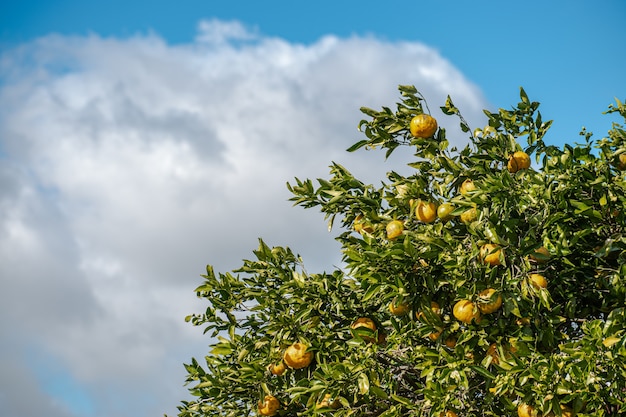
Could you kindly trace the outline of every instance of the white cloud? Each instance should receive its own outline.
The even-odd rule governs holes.
[[[341,258],[319,212],[292,208],[284,183],[296,177],[326,177],[330,161],[336,161],[373,182],[389,169],[402,170],[408,158],[397,153],[385,164],[382,153],[347,154],[344,150],[361,137],[355,128],[361,117],[359,106],[394,106],[398,84],[415,84],[427,98],[434,114],[449,93],[470,123],[482,121],[483,98],[477,88],[434,50],[418,43],[390,43],[371,38],[324,38],[309,46],[261,36],[236,22],[202,22],[194,44],[171,46],[156,36],[115,39],[49,36],[4,53],[0,58],[4,81],[0,91],[0,262],[2,266],[0,320],[3,332],[16,334],[10,341],[12,352],[30,344],[55,359],[90,393],[95,416],[146,416],[166,412],[174,415],[177,402],[185,398],[182,362],[203,355],[207,343],[200,331],[182,322],[185,315],[203,309],[192,293],[207,262],[223,272],[240,266],[240,259],[249,257],[259,235],[271,245],[288,245],[304,256],[309,270],[330,270]],[[0,406],[26,400],[29,394],[7,382],[8,374],[0,370],[0,380],[11,396],[0,397]],[[440,118],[450,132],[457,132],[457,120]]]

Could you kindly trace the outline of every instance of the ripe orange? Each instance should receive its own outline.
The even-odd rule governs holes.
[[[377,327],[374,321],[367,317],[361,317],[351,324],[351,329],[357,329],[363,327],[367,329],[371,330],[372,333],[376,331]],[[376,341],[375,337],[361,334],[359,335],[365,342],[372,342]]]
[[[404,225],[402,221],[398,220],[392,220],[387,224],[386,228],[387,238],[391,240],[395,239],[396,238],[402,234],[404,227]]]
[[[428,138],[432,137],[435,133],[438,127],[436,119],[431,116],[427,114],[421,114],[413,117],[410,122],[410,129],[411,134],[415,137],[422,138]]]
[[[487,355],[492,357],[492,363],[497,364],[499,364],[499,354],[497,350],[497,346],[496,343],[491,343],[487,351]]]
[[[546,263],[550,256],[550,251],[549,253],[548,249],[543,246],[539,247],[534,252],[529,255],[530,259],[538,263]]]
[[[274,375],[278,376],[283,375],[286,370],[286,366],[285,365],[282,361],[278,364],[270,364],[268,367],[269,371]]]
[[[476,190],[476,186],[475,185],[471,179],[466,179],[461,185],[459,190],[462,195],[464,195],[468,193],[469,192]]]
[[[389,310],[393,315],[398,316],[402,316],[406,314],[409,310],[410,309],[409,304],[405,302],[397,303],[396,299],[394,298],[395,299],[391,301],[389,305]]]
[[[330,394],[325,394],[325,395],[322,401],[317,404],[316,408],[320,408],[329,407],[333,409],[337,409],[341,407],[341,402],[337,399],[333,399],[335,400],[331,401],[332,397]]]
[[[495,312],[501,308],[503,300],[501,295],[493,288],[488,289],[484,290],[479,293],[479,302],[478,306],[482,314],[490,314]]]
[[[359,234],[368,233],[368,234],[373,232],[373,227],[365,222],[362,214],[359,214],[355,219],[353,225],[354,230]]]
[[[266,395],[264,398],[264,402],[258,402],[258,408],[259,414],[265,416],[274,416],[279,408],[280,404],[278,400],[273,396],[271,395]]]
[[[299,369],[307,367],[310,365],[313,359],[313,352],[307,351],[308,346],[302,343],[295,342],[285,350],[283,357],[283,362],[288,366],[294,369]]]
[[[507,168],[509,172],[514,173],[520,170],[524,169],[528,169],[530,166],[530,158],[528,154],[522,151],[517,151],[510,156],[507,163]]]
[[[434,314],[438,316],[441,316],[441,310],[440,306],[437,302],[433,301],[431,303],[431,309]],[[425,318],[423,312],[422,313],[421,311],[416,314],[416,318],[419,320],[422,320],[422,318]]]
[[[618,158],[617,167],[620,170],[626,170],[626,153],[622,153],[624,154],[620,154]]]
[[[445,202],[440,205],[437,209],[437,215],[443,222],[450,220],[453,216],[450,214],[454,211],[455,207],[451,203]]]
[[[538,274],[530,274],[529,279],[530,277],[530,282],[532,286],[538,289],[543,288],[547,288],[548,283],[547,282],[546,278],[542,275]]]
[[[524,403],[520,403],[517,408],[517,412],[519,417],[537,417],[537,413],[533,407],[529,405]]]
[[[446,338],[444,342],[444,343],[448,348],[453,349],[456,345],[457,341],[455,337],[451,336],[447,338]]]
[[[465,324],[469,324],[473,321],[479,324],[481,317],[480,310],[476,307],[474,303],[469,300],[464,299],[459,301],[454,305],[453,310],[453,314],[455,318]]]
[[[435,203],[431,202],[427,202],[419,201],[416,208],[415,213],[418,220],[425,223],[432,223],[437,217],[437,207]]]
[[[494,244],[489,243],[482,246],[480,250],[480,257],[483,263],[493,266],[501,265],[500,256],[502,251],[499,246]]]
[[[437,332],[433,332],[428,335],[429,339],[433,341],[436,341],[442,333],[442,331],[435,331]]]
[[[478,216],[478,214],[477,210],[474,206],[473,208],[469,209],[460,214],[460,219],[464,224],[468,224],[476,220]]]
[[[448,410],[439,414],[439,417],[458,417],[457,413],[451,410]]]

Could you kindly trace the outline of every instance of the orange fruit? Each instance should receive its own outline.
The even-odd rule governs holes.
[[[332,397],[330,394],[325,394],[324,399],[323,397],[322,401],[317,404],[316,408],[320,408],[329,407],[333,409],[337,409],[341,407],[341,402],[337,399],[333,399],[335,400],[331,401]]]
[[[387,224],[386,228],[387,238],[391,240],[392,240],[396,238],[401,235],[404,229],[404,225],[402,221],[398,220],[392,220]]]
[[[280,404],[278,400],[272,395],[266,395],[263,402],[258,402],[258,410],[260,415],[267,416],[274,416],[279,408]]]
[[[459,190],[462,195],[464,195],[468,193],[469,192],[476,190],[476,186],[475,185],[471,179],[466,179],[461,185]]]
[[[546,278],[542,275],[538,274],[530,274],[529,278],[532,286],[538,289],[543,288],[547,288],[548,283],[547,282]]]
[[[478,214],[477,210],[474,206],[473,208],[467,210],[462,213],[461,212],[460,218],[461,222],[465,223],[463,224],[468,224],[476,220],[478,216]]]
[[[445,346],[446,346],[451,349],[453,349],[456,345],[457,341],[456,338],[451,336],[451,337],[446,338],[444,341]]]
[[[307,367],[310,365],[313,359],[313,352],[307,351],[308,346],[302,343],[295,342],[285,350],[283,357],[283,362],[288,366],[294,369],[299,369]]]
[[[285,365],[282,361],[278,364],[270,364],[268,367],[269,371],[274,375],[278,376],[283,375],[286,370],[286,366]]]
[[[433,332],[428,335],[429,339],[433,341],[436,341],[439,337],[441,335],[442,331],[435,331],[437,332]]]
[[[431,309],[434,314],[438,316],[441,316],[441,309],[438,303],[434,301],[432,301],[431,304]],[[424,317],[424,314],[422,312],[418,312],[416,316],[417,319],[420,320]]]
[[[487,355],[492,357],[492,363],[497,364],[499,364],[499,354],[497,350],[497,347],[496,343],[491,343],[487,351]]]
[[[421,114],[413,117],[410,122],[410,129],[411,134],[415,137],[422,138],[428,138],[432,137],[435,133],[438,127],[436,119],[431,116],[427,114]]]
[[[402,316],[406,314],[409,310],[410,309],[409,304],[405,302],[397,303],[395,299],[390,302],[389,306],[389,310],[393,315],[398,316]]]
[[[431,202],[427,202],[419,201],[416,208],[415,213],[418,220],[425,223],[432,223],[437,217],[437,207],[435,203]]]
[[[455,318],[463,323],[468,324],[472,323],[473,320],[477,323],[480,322],[481,315],[479,310],[474,303],[469,300],[464,299],[459,301],[454,305],[453,310],[453,314]]]
[[[528,169],[530,166],[530,158],[528,154],[522,151],[517,151],[510,156],[507,163],[507,168],[509,172],[514,173],[520,170],[524,169]]]
[[[529,255],[530,259],[538,263],[546,263],[550,256],[550,251],[549,253],[548,249],[543,246],[539,247],[534,252]]]
[[[479,293],[479,300],[478,307],[483,314],[490,314],[495,312],[501,308],[503,300],[501,295],[493,288],[488,289],[484,290]]]
[[[363,327],[370,330],[374,332],[378,329],[375,323],[372,319],[365,317],[361,317],[351,324],[351,329],[357,329]],[[359,335],[365,342],[372,342],[376,341],[375,337],[361,334]]]
[[[501,265],[500,256],[502,251],[499,246],[494,244],[489,243],[482,246],[480,250],[480,257],[483,263],[493,266]]]
[[[533,407],[529,405],[524,403],[520,403],[517,408],[517,412],[519,417],[537,417],[537,413]]]
[[[458,417],[457,413],[451,410],[448,410],[439,414],[439,417]]]
[[[442,221],[446,221],[450,220],[453,216],[450,214],[454,211],[455,207],[451,203],[445,202],[447,203],[442,203],[437,209],[437,215]]]
[[[373,232],[373,227],[365,222],[363,219],[363,215],[359,213],[355,219],[353,225],[354,230],[359,234],[368,233],[368,234]]]
[[[620,170],[626,170],[626,153],[622,153],[624,154],[620,154],[618,158],[617,167]]]

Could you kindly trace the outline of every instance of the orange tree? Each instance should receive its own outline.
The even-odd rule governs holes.
[[[187,381],[194,398],[179,405],[180,416],[318,415],[353,416],[602,416],[626,415],[626,343],[625,332],[626,271],[625,204],[626,134],[622,125],[614,123],[606,137],[596,141],[583,130],[581,143],[560,148],[546,145],[543,138],[551,123],[543,120],[537,106],[521,89],[519,105],[509,110],[485,111],[489,125],[472,131],[449,97],[437,117],[455,116],[470,139],[463,149],[450,148],[445,131],[429,113],[424,97],[412,86],[401,86],[397,108],[361,109],[367,117],[359,126],[365,137],[348,150],[381,149],[388,155],[402,146],[415,154],[410,177],[391,171],[380,186],[364,183],[339,164],[332,164],[329,179],[297,180],[287,185],[297,206],[320,208],[332,225],[338,226],[337,240],[342,244],[343,267],[330,272],[308,273],[300,257],[287,247],[270,247],[261,240],[253,258],[231,273],[215,273],[210,265],[196,294],[209,304],[204,313],[186,317],[214,338],[205,360],[186,363]],[[619,100],[607,110],[626,117],[626,108]]]

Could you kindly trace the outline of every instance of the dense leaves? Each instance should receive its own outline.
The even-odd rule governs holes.
[[[409,178],[392,171],[379,187],[361,182],[343,166],[331,164],[330,179],[299,180],[288,185],[296,205],[320,208],[331,226],[338,228],[337,240],[342,243],[343,269],[325,273],[307,273],[300,258],[288,248],[270,248],[261,240],[253,258],[231,273],[216,274],[210,266],[196,294],[208,301],[206,312],[186,318],[213,336],[210,352],[201,363],[194,359],[186,367],[193,400],[180,405],[180,417],[258,415],[258,404],[269,394],[281,403],[276,415],[395,416],[438,416],[449,409],[461,416],[512,416],[519,404],[530,404],[539,414],[613,416],[626,414],[626,243],[625,230],[626,176],[626,134],[622,125],[614,124],[606,138],[595,141],[584,131],[581,143],[560,148],[546,145],[543,139],[551,123],[543,120],[536,104],[521,90],[519,104],[511,110],[486,111],[488,126],[472,130],[449,98],[441,109],[443,115],[458,117],[463,131],[473,133],[464,149],[450,148],[442,127],[431,138],[416,138],[409,133],[410,118],[429,110],[416,88],[402,85],[397,110],[361,108],[367,117],[358,124],[366,137],[348,150],[384,148],[386,156],[401,147],[414,152],[413,173]],[[315,356],[312,365],[278,374],[270,369],[281,364],[284,350],[296,341],[306,345]],[[526,152],[535,163],[528,169],[506,169],[509,159],[514,152]],[[607,110],[626,117],[626,108],[619,100]],[[430,204],[447,206],[435,219]],[[465,306],[467,320],[460,318],[454,306]],[[460,192],[461,185],[471,179],[473,190]],[[373,323],[356,328],[355,321]],[[399,235],[389,233],[390,222]]]

